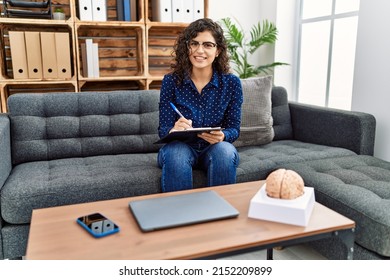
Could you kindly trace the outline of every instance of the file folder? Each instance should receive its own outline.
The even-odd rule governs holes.
[[[71,78],[71,54],[70,43],[69,34],[64,32],[60,33],[58,31],[55,35],[56,54],[57,60],[57,66],[58,78],[64,78],[62,79]]]
[[[204,18],[204,0],[193,0],[194,5],[193,10],[193,19],[195,20],[199,19]]]
[[[153,0],[152,5],[152,17],[153,21],[160,22],[172,22],[172,1],[170,0]]]
[[[41,48],[40,37],[40,33],[38,32],[25,32],[25,38],[27,59],[28,73],[28,77],[34,79],[36,78],[39,79],[43,78],[42,59]]]
[[[12,64],[14,79],[26,79],[29,77],[28,74],[27,60],[25,40],[24,32],[20,31],[9,31],[9,37],[11,53]]]
[[[83,71],[83,76],[86,78],[90,78],[94,77],[94,73],[93,54],[93,43],[92,39],[87,39],[86,38],[85,43],[81,44],[82,59]]]
[[[92,47],[93,61],[93,77],[98,78],[100,75],[99,60],[98,45],[97,43],[93,43]]]
[[[182,0],[183,4],[183,22],[189,23],[192,22],[194,17],[193,12],[194,3],[193,0],[189,1],[185,0]]]
[[[41,41],[42,63],[43,71],[43,78],[58,78],[57,63],[56,46],[55,41],[55,37],[54,32],[42,32],[40,33]]]
[[[133,21],[137,21],[137,6],[136,1],[138,0],[130,0],[130,20]]]
[[[130,0],[123,0],[123,5],[124,17],[124,21],[131,21],[131,9],[130,11],[131,7]]]
[[[124,18],[125,21],[136,21],[137,19],[137,9],[136,0],[123,0],[123,4]]]
[[[89,77],[88,76],[88,67],[87,60],[86,45],[85,43],[81,43],[80,46],[81,56],[82,72],[82,76],[85,78]]]
[[[121,0],[116,0],[117,14],[117,20],[120,21],[124,21],[124,9],[123,11],[124,7],[123,6],[124,2]]]
[[[172,21],[175,22],[184,22],[184,0],[172,0]]]
[[[92,7],[92,1],[97,1],[95,0],[78,0],[79,6],[79,19],[85,21],[91,21],[93,20]]]
[[[92,15],[93,21],[107,21],[107,5],[106,0],[92,0]]]

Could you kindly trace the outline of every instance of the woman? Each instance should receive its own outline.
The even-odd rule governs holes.
[[[170,142],[161,148],[158,155],[158,163],[162,169],[162,192],[192,189],[192,167],[207,171],[207,185],[212,186],[236,183],[236,171],[239,161],[239,155],[232,143],[238,138],[240,130],[242,97],[242,89],[240,79],[236,76],[230,73],[229,61],[226,44],[222,29],[217,23],[205,18],[191,23],[179,36],[174,47],[175,61],[172,65],[172,72],[164,76],[162,83],[160,101],[159,133],[160,139],[175,130],[183,130],[193,127],[222,127],[224,130],[198,134],[196,139],[184,142],[180,141]],[[170,102],[176,107],[183,117],[172,109]]]

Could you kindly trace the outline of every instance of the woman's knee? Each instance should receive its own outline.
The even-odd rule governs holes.
[[[235,164],[234,165],[238,166],[239,160],[239,155],[237,149],[231,143],[223,141],[213,145],[210,155],[218,160],[222,160],[231,161]]]
[[[180,164],[184,164],[188,163],[191,165],[194,161],[194,157],[192,149],[186,144],[182,142],[178,141],[174,141],[163,146],[160,150],[158,155],[158,159],[160,166],[161,166],[167,162],[167,161],[171,162],[175,162]]]

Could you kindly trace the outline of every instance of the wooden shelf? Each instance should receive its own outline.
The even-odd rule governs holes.
[[[77,80],[76,70],[75,51],[73,33],[73,26],[67,22],[63,21],[63,22],[56,21],[54,22],[50,21],[42,24],[42,20],[36,21],[27,24],[23,22],[16,23],[5,21],[7,22],[0,22],[0,40],[2,48],[0,58],[1,62],[0,73],[0,82],[13,82],[26,83],[39,81],[56,80],[62,80],[60,79],[22,79],[14,80],[13,76],[11,55],[9,37],[9,31],[25,31],[27,32],[32,31],[57,32],[61,32],[68,33],[70,37],[70,46],[72,70],[72,77],[66,80]]]
[[[91,38],[93,42],[98,44],[99,52],[99,57],[100,77],[117,79],[118,78],[129,79],[129,77],[137,77],[141,79],[145,77],[144,45],[145,37],[144,25],[139,24],[133,25],[129,25],[117,23],[114,28],[109,24],[102,24],[76,23],[76,38],[78,65],[78,76],[79,80],[90,80],[90,78],[83,77],[82,73],[82,61],[80,45],[87,39]]]
[[[46,82],[38,81],[21,82],[17,81],[12,81],[5,83],[0,81],[0,94],[1,108],[2,112],[7,112],[6,99],[11,95],[17,93],[34,93],[57,92],[77,92],[77,81],[44,81]]]
[[[46,92],[69,91],[78,92],[92,90],[158,89],[161,87],[161,81],[164,75],[170,71],[170,65],[172,61],[172,47],[178,35],[189,23],[155,22],[152,18],[152,0],[137,0],[137,21],[118,21],[117,6],[117,0],[107,0],[107,21],[80,21],[78,14],[78,0],[57,0],[52,3],[52,9],[60,8],[64,10],[66,20],[23,18],[12,18],[0,17],[0,44],[2,48],[0,54],[0,104],[1,112],[6,112],[6,100],[12,94],[22,92]],[[67,79],[14,79],[13,74],[10,47],[8,36],[8,31],[17,31],[68,32],[71,39],[71,49],[72,77]],[[89,78],[83,76],[81,51],[80,47],[86,38],[92,38],[94,43],[98,43],[99,62],[100,72],[98,78]],[[205,17],[208,17],[208,0],[204,0]],[[0,13],[5,8],[0,4]]]

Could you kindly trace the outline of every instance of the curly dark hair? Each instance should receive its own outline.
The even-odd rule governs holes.
[[[216,57],[213,63],[213,67],[217,72],[226,74],[230,72],[229,58],[227,50],[227,45],[223,34],[223,30],[219,24],[208,18],[203,18],[195,21],[188,25],[178,37],[175,43],[173,50],[174,61],[171,65],[172,73],[178,76],[178,84],[181,84],[184,78],[190,75],[192,68],[192,64],[189,58],[189,53],[190,51],[188,47],[187,42],[196,37],[197,37],[198,33],[206,31],[210,31],[216,42],[219,53],[218,57]]]

